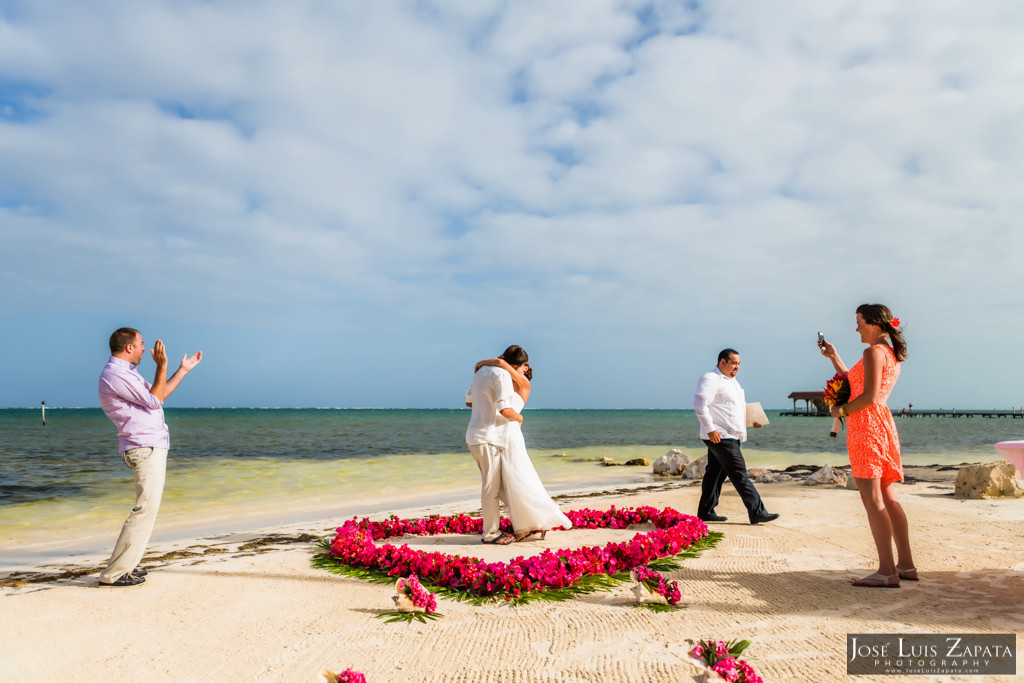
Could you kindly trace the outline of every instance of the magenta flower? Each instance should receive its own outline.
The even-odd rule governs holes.
[[[412,574],[406,580],[400,580],[400,584],[401,588],[410,599],[414,606],[423,608],[427,613],[436,612],[436,596],[424,588],[418,580],[416,574]]]
[[[324,673],[330,683],[367,683],[366,675],[348,668],[340,674],[335,674],[329,671],[325,671]]]
[[[733,682],[738,681],[740,676],[739,666],[736,659],[732,657],[727,657],[722,659],[711,668],[721,675],[726,681]]]
[[[751,644],[748,640],[718,641],[709,639],[698,641],[690,653],[700,659],[710,668],[727,681],[739,683],[763,683],[763,680],[749,664],[737,656]]]
[[[637,535],[627,543],[611,543],[603,548],[591,548],[547,550],[532,558],[517,557],[507,562],[486,563],[478,558],[458,557],[412,550],[408,546],[376,545],[375,541],[411,534],[480,534],[483,520],[462,515],[405,520],[393,516],[381,522],[353,518],[338,528],[329,552],[339,563],[379,570],[391,576],[416,575],[432,584],[465,591],[482,596],[503,595],[506,600],[528,593],[570,586],[584,575],[613,574],[642,567],[648,572],[652,590],[658,590],[673,605],[680,599],[677,582],[667,582],[657,573],[645,568],[648,563],[658,558],[677,554],[708,534],[708,529],[702,521],[669,508],[661,509],[646,506],[602,511],[588,509],[567,511],[567,515],[575,526],[583,528],[625,528],[632,524],[649,523],[656,527],[651,533]],[[502,520],[502,527],[510,526],[509,520]]]
[[[668,604],[675,605],[680,601],[681,597],[677,582],[673,581],[671,583],[667,582],[661,574],[644,566],[640,566],[635,568],[638,580],[646,585],[651,591],[659,594],[665,597]]]

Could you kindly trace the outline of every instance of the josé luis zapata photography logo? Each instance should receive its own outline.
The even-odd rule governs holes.
[[[847,673],[853,675],[1016,675],[1016,634],[847,634]]]

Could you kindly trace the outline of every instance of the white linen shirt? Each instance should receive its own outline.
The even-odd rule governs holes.
[[[466,402],[472,404],[472,415],[466,434],[467,445],[492,444],[500,448],[507,448],[510,421],[499,412],[506,408],[514,408],[512,401],[514,390],[510,374],[501,368],[493,366],[483,366],[474,374],[473,383],[466,395]]]
[[[706,440],[710,431],[717,431],[722,438],[737,439],[742,442],[747,439],[746,424],[746,410],[745,393],[737,380],[726,376],[717,367],[712,371],[704,374],[698,381],[695,394],[694,409],[700,424],[700,438]]]

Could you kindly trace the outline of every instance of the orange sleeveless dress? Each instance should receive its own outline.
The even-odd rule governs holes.
[[[886,403],[900,373],[900,365],[890,347],[883,344],[885,351],[878,402],[847,416],[847,443],[852,475],[858,478],[903,481],[904,477],[900,454],[900,443],[894,419]],[[851,391],[851,400],[864,392],[864,370],[862,358],[848,373]]]

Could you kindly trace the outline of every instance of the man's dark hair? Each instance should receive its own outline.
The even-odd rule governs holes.
[[[519,366],[528,362],[528,354],[520,345],[511,345],[505,350],[501,356],[506,362],[513,366]]]
[[[732,354],[739,355],[739,352],[735,350],[730,348],[726,348],[719,353],[718,358],[718,364],[724,360],[728,361]]]
[[[111,335],[109,342],[109,347],[112,354],[120,353],[126,349],[127,345],[134,343],[136,336],[140,334],[139,331],[133,328],[120,328]]]

